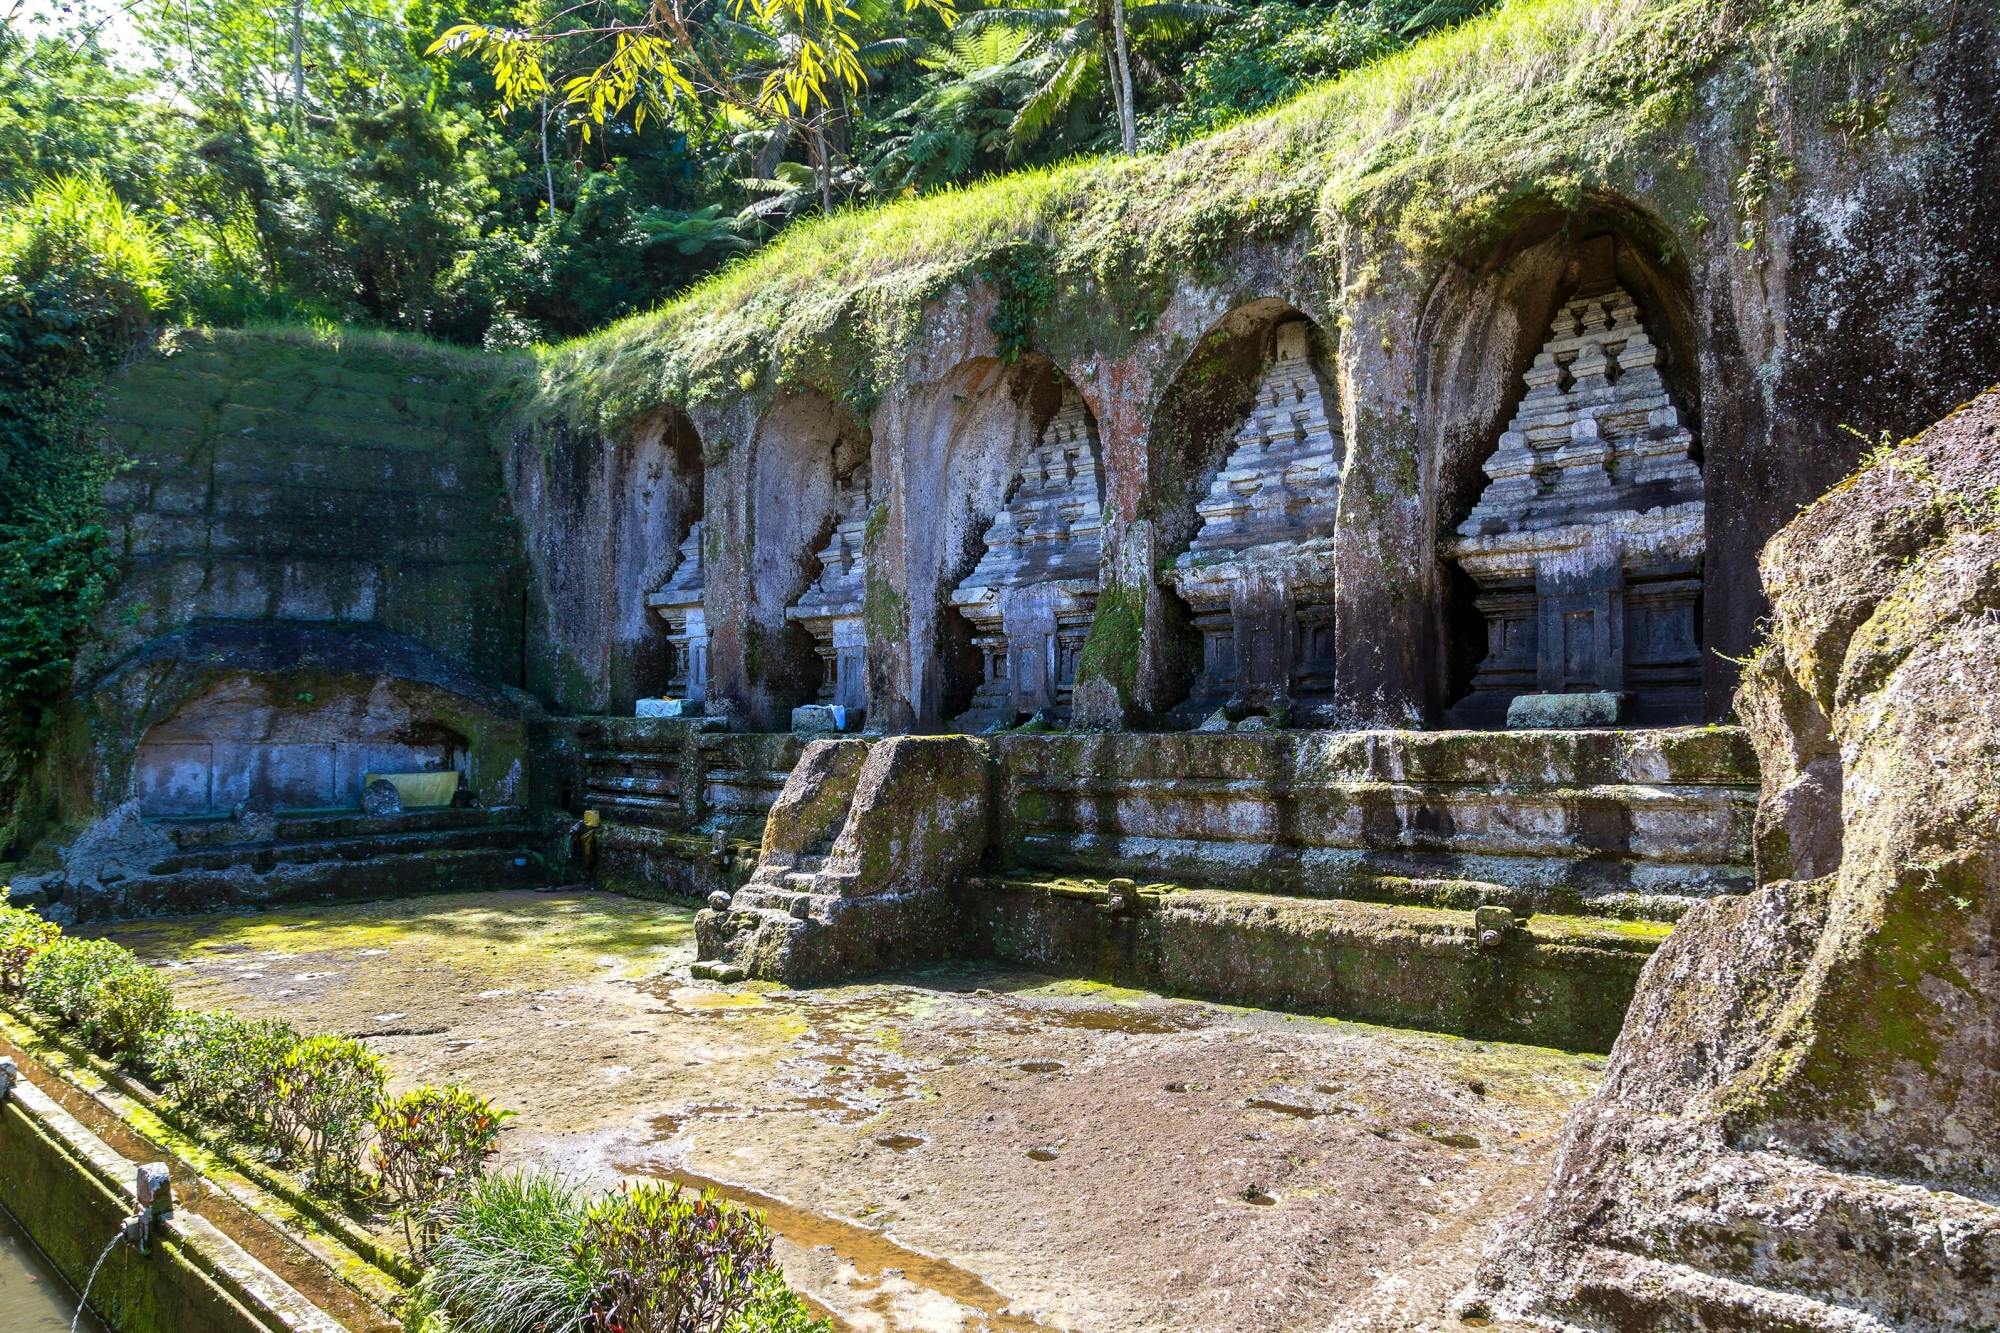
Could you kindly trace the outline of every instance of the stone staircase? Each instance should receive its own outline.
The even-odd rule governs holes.
[[[282,902],[398,896],[420,893],[530,887],[544,882],[543,835],[519,808],[481,809],[447,808],[379,816],[341,810],[144,821],[146,837],[133,837],[120,874],[69,891],[64,900],[77,919],[205,911]]]
[[[710,730],[703,719],[631,719],[577,719],[570,723],[578,771],[573,804],[601,814],[597,871],[606,884],[637,895],[696,898],[740,884],[756,861],[765,815],[780,794],[805,742],[788,734],[743,735]]]

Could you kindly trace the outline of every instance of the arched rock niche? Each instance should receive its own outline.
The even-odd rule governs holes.
[[[356,809],[364,772],[456,771],[469,798],[484,805],[511,805],[521,800],[525,697],[483,681],[410,639],[366,624],[275,621],[203,621],[142,645],[91,690],[104,810],[135,798],[146,816],[186,816],[299,809]]]
[[[235,672],[219,680],[146,733],[139,747],[134,784],[141,814],[149,817],[224,814],[240,806],[253,812],[360,807],[363,773],[466,772],[469,739],[433,717],[416,691],[383,679],[322,692],[302,691],[287,677]]]
[[[898,458],[901,584],[906,589],[908,626],[907,700],[914,728],[937,730],[966,709],[984,679],[983,655],[975,641],[975,626],[950,601],[953,592],[973,571],[985,550],[985,536],[1004,504],[1028,454],[1062,404],[1067,379],[1047,357],[1031,355],[1011,365],[991,357],[966,361],[940,380],[915,388],[896,408],[902,447]]]
[[[1336,712],[1335,594],[1338,493],[1347,451],[1329,338],[1309,316],[1281,300],[1265,298],[1237,307],[1208,330],[1172,380],[1155,417],[1141,517],[1153,520],[1162,559],[1167,638],[1166,669],[1146,705],[1191,725],[1221,706],[1235,715],[1261,710],[1288,722],[1332,722]]]
[[[1436,590],[1427,690],[1428,712],[1467,725],[1498,725],[1504,718],[1510,694],[1534,691],[1524,672],[1506,688],[1493,688],[1491,664],[1497,655],[1478,586],[1450,552],[1462,525],[1494,481],[1483,471],[1530,391],[1525,377],[1552,336],[1557,318],[1574,297],[1626,292],[1657,353],[1657,372],[1683,426],[1695,433],[1691,457],[1700,464],[1699,393],[1691,287],[1685,270],[1659,257],[1677,252],[1667,232],[1638,211],[1607,203],[1574,215],[1542,217],[1522,227],[1477,265],[1456,267],[1441,280],[1424,306],[1419,333],[1419,456],[1425,461]],[[1682,691],[1667,709],[1699,709],[1694,697]],[[1565,361],[1559,383],[1566,389],[1575,377]],[[1472,688],[1484,662],[1489,664],[1476,697]],[[1699,566],[1688,572],[1688,583],[1700,578]]]
[[[514,500],[527,534],[534,602],[532,619],[545,627],[543,657],[531,665],[530,687],[569,710],[629,713],[635,699],[665,690],[674,666],[666,625],[647,606],[647,596],[660,588],[677,560],[677,549],[704,508],[701,444],[689,419],[673,408],[650,413],[612,442],[590,433],[567,432],[552,443],[525,438],[517,442],[511,471]]]
[[[863,489],[869,488],[868,434],[843,407],[817,393],[788,393],[777,398],[759,423],[752,439],[750,514],[743,554],[749,576],[747,615],[741,627],[711,625],[711,636],[740,632],[754,724],[782,728],[789,724],[792,708],[819,699],[829,670],[816,646],[814,629],[844,632],[838,625],[822,626],[790,613],[809,594],[827,610],[858,615],[858,596],[848,613],[847,585],[859,579],[828,578],[826,550],[844,510],[854,508]]]

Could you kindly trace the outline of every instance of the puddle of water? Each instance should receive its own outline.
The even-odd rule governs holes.
[[[1264,1207],[1275,1206],[1278,1202],[1277,1197],[1259,1187],[1252,1186],[1245,1189],[1237,1196],[1242,1202],[1256,1206]]]
[[[1036,1027],[1135,1035],[1148,1035],[1188,1031],[1204,1025],[1200,1016],[1159,1008],[1116,1005],[1105,1007],[1064,1007],[1037,1008],[1026,1012]]]
[[[12,1333],[62,1333],[70,1328],[76,1309],[76,1296],[5,1212],[0,1212],[0,1327]],[[78,1330],[105,1333],[102,1325],[87,1313],[77,1324]]]
[[[1043,1074],[1059,1072],[1066,1067],[1063,1062],[1052,1060],[1027,1060],[1016,1063],[1015,1067],[1023,1072],[1034,1074]]]
[[[1035,1148],[1029,1150],[1026,1155],[1032,1160],[1039,1162],[1052,1162],[1058,1160],[1059,1154],[1052,1150],[1044,1148]]]
[[[905,1247],[883,1232],[817,1213],[760,1192],[682,1171],[664,1171],[656,1167],[621,1165],[620,1171],[669,1179],[695,1189],[712,1189],[731,1201],[760,1210],[772,1231],[804,1249],[829,1252],[864,1281],[893,1280],[951,1300],[965,1311],[963,1333],[1056,1333],[1028,1316],[1005,1313],[1008,1300],[976,1275],[946,1260]],[[884,1289],[868,1299],[866,1309],[886,1317],[895,1293]]]
[[[892,1133],[879,1136],[874,1140],[875,1144],[896,1153],[907,1153],[925,1145],[929,1141],[921,1136],[909,1134]]]

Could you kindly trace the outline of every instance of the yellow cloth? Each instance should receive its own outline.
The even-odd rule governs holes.
[[[363,790],[377,780],[388,781],[396,788],[404,808],[422,808],[451,805],[458,788],[460,776],[456,771],[409,773],[364,773],[362,779]]]

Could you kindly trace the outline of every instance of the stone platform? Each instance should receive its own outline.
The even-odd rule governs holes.
[[[1068,974],[1220,1000],[1446,1030],[1475,1036],[1607,1050],[1646,961],[1694,902],[1744,892],[1756,795],[1756,762],[1740,732],[1726,728],[1535,733],[1287,732],[1232,735],[1001,735],[990,739],[818,742],[806,751],[775,808],[755,874],[741,888],[724,883],[697,926],[702,956],[721,975],[765,976],[798,984],[950,956],[993,958]],[[982,830],[974,805],[984,769],[984,830],[943,846],[935,827]],[[965,751],[948,784],[931,773],[936,746]]]

